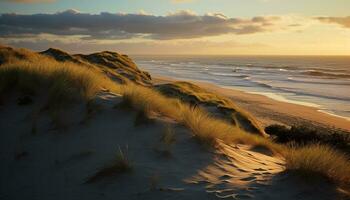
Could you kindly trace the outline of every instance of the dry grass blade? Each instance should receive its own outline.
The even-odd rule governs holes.
[[[315,144],[302,147],[292,147],[287,150],[285,154],[286,161],[286,165],[287,169],[310,175],[315,174],[321,174],[333,180],[344,182],[350,182],[350,165],[348,158],[343,154],[325,145]]]
[[[132,171],[132,164],[129,159],[126,153],[122,151],[120,147],[118,147],[118,152],[115,158],[110,165],[107,166],[101,169],[92,176],[85,182],[88,183],[93,183],[105,178],[113,176],[119,174],[126,173]],[[126,152],[128,151],[128,148],[126,148]]]
[[[170,146],[176,142],[176,139],[174,131],[170,125],[167,125],[165,128],[164,132],[161,138],[162,143],[163,143],[168,146]]]

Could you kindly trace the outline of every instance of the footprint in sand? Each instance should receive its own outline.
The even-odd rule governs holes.
[[[248,177],[240,179],[240,180],[245,181],[249,181],[256,180],[256,177],[251,176],[253,177]]]
[[[217,194],[224,196],[231,195],[234,193],[234,189],[222,189],[224,190],[220,190],[216,191],[216,195]]]
[[[224,183],[228,183],[228,184],[232,183],[232,180],[230,179],[226,179],[228,180],[223,180]]]
[[[200,186],[209,184],[210,182],[206,180],[201,180],[196,183],[196,184]]]
[[[224,175],[219,178],[221,180],[225,180],[233,178],[231,176],[226,174],[227,175]]]
[[[236,196],[235,194],[235,199],[249,199],[254,198],[254,196],[249,194],[237,194]]]
[[[247,170],[241,169],[238,168],[237,170],[241,172],[249,172]]]
[[[272,185],[271,184],[267,182],[257,181],[259,182],[256,182],[255,181],[254,186],[259,187],[264,187]]]
[[[273,162],[276,164],[282,166],[284,165],[284,163],[278,162]]]
[[[218,183],[220,184],[216,184],[215,187],[216,189],[221,191],[227,188],[227,184],[225,183]]]
[[[243,190],[245,190],[249,192],[260,192],[260,189],[257,187],[255,187],[251,186],[253,187],[248,187]]]
[[[234,194],[225,195],[217,194],[216,192],[215,196],[221,199],[225,199],[230,198],[236,199]]]
[[[254,169],[254,171],[265,171],[267,170],[260,168],[256,168],[258,169]]]

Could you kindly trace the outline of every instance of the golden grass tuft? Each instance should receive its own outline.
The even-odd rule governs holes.
[[[92,176],[87,179],[86,183],[93,183],[98,181],[104,178],[112,176],[123,173],[131,172],[132,170],[132,164],[128,157],[127,152],[123,152],[119,146],[118,151],[118,152],[115,158],[111,164],[101,169]]]
[[[145,87],[132,84],[122,85],[121,89],[124,99],[123,105],[130,105],[137,110],[150,110],[161,114],[172,119],[173,119],[189,128],[197,139],[203,143],[212,145],[215,144],[217,139],[219,139],[229,143],[235,142],[236,143],[241,143],[253,145],[263,145],[276,151],[278,145],[260,136],[247,133],[243,130],[236,126],[234,126],[223,120],[218,119],[209,115],[208,112],[197,107],[196,108],[192,107],[187,104],[182,102],[177,99],[169,98],[162,95],[158,92],[150,88]]]
[[[252,115],[240,107],[235,104],[228,98],[206,90],[194,84],[187,82],[182,81],[179,81],[166,84],[158,85],[157,88],[161,93],[172,97],[176,97],[181,99],[186,102],[192,102],[212,106],[216,106],[220,110],[225,110],[226,114],[226,118],[233,122],[238,126],[241,126],[241,129],[248,125],[249,126],[248,130],[253,133],[256,133],[263,136],[266,136],[265,132],[263,129]],[[241,119],[244,119],[245,122],[242,122]]]
[[[165,157],[171,157],[172,155],[172,148],[176,141],[176,135],[174,130],[170,125],[166,125],[160,139],[160,143],[156,148],[155,150]]]
[[[262,145],[276,152],[282,151],[277,147],[278,145],[265,138],[258,135],[250,134],[236,126],[234,126],[225,121],[211,116],[205,111],[199,108],[194,108],[184,104],[179,108],[181,108],[182,118],[182,123],[190,129],[198,140],[206,144],[212,145],[216,145],[216,140],[219,139],[227,143],[239,143],[251,145]]]
[[[58,107],[62,104],[70,103],[80,99],[85,100],[92,99],[101,88],[116,89],[118,88],[111,80],[96,72],[79,65],[67,62],[67,63],[58,62],[45,56],[35,55],[31,56],[29,60],[14,60],[0,67],[0,95],[10,90],[17,89],[21,92],[25,93],[34,94],[40,90],[48,91],[48,106]]]
[[[175,133],[173,129],[170,125],[167,125],[164,129],[163,135],[162,135],[160,140],[162,140],[160,141],[166,145],[166,146],[170,146],[176,142],[176,137]]]
[[[317,144],[300,147],[291,147],[287,149],[284,155],[286,160],[286,168],[289,170],[298,171],[303,174],[309,175],[316,174],[321,174],[333,180],[343,182],[350,182],[350,163],[348,158],[344,154],[329,147],[329,146]]]
[[[180,100],[167,98],[162,95],[158,92],[150,88],[137,85],[130,83],[129,84],[121,86],[121,92],[123,96],[125,104],[131,105],[135,109],[139,111],[149,112],[150,110],[154,112],[160,113],[167,117],[177,120],[181,119],[180,113],[177,111],[181,103]]]

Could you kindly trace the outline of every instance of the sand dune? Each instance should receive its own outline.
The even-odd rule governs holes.
[[[339,192],[339,188],[348,189],[340,181],[348,181],[349,175],[340,173],[349,171],[347,157],[337,152],[327,151],[308,154],[311,165],[299,165],[309,171],[304,175],[296,165],[294,172],[287,169],[289,158],[303,159],[303,155],[295,157],[288,153],[292,148],[274,143],[265,134],[255,121],[255,117],[230,100],[205,91],[198,87],[196,93],[183,93],[173,99],[167,98],[154,90],[150,77],[135,66],[124,65],[120,59],[126,59],[127,56],[111,52],[105,52],[88,55],[70,55],[53,49],[49,51],[58,62],[33,52],[8,48],[1,48],[0,55],[0,87],[0,158],[2,162],[0,166],[0,199],[311,199],[346,199],[345,192]],[[186,95],[196,95],[195,104],[190,105],[183,102]],[[112,72],[117,76],[123,76],[126,83],[121,86],[114,76],[109,76]],[[324,165],[316,170],[323,176],[313,174],[314,163]],[[249,125],[257,130],[252,132],[242,125]],[[330,160],[321,159],[322,163],[317,161],[325,154]],[[223,111],[231,111],[227,117]],[[337,163],[331,163],[334,159]]]
[[[79,105],[65,114],[71,119],[65,119],[71,123],[67,129],[53,129],[52,125],[45,113],[40,114],[37,119],[37,129],[36,133],[31,133],[33,115],[32,110],[36,110],[40,103],[35,103],[29,106],[20,106],[15,103],[16,96],[6,100],[6,106],[0,107],[0,127],[2,131],[1,148],[1,199],[130,199],[290,199],[332,199],[335,194],[335,190],[330,183],[317,182],[317,184],[308,184],[293,174],[284,173],[283,159],[269,154],[262,149],[252,149],[248,146],[242,145],[229,145],[219,142],[219,148],[210,150],[204,147],[194,140],[188,130],[169,119],[163,119],[155,116],[153,122],[135,126],[134,121],[137,113],[113,108],[122,100],[120,95],[105,92],[99,94],[95,101],[100,110],[87,120],[86,113]],[[87,179],[112,161],[118,151],[118,147],[125,151],[132,164],[132,171],[101,178],[97,182],[86,184]],[[165,125],[171,126],[176,135],[176,141],[170,148],[170,155],[166,156],[162,153],[162,144],[161,140]],[[33,101],[40,102],[40,97]]]

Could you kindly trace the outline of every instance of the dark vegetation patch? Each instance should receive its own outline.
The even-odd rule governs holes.
[[[274,140],[279,143],[285,144],[292,143],[303,146],[305,145],[312,144],[316,143],[325,144],[342,151],[349,155],[350,155],[350,133],[342,130],[335,129],[316,126],[310,124],[304,125],[305,124],[294,125],[289,128],[282,125],[278,125],[274,124],[276,125],[271,125],[265,128],[265,132],[271,135]]]
[[[17,104],[20,105],[29,105],[33,103],[33,101],[32,97],[31,97],[27,95],[23,96],[22,96],[17,99]]]

